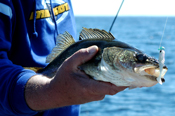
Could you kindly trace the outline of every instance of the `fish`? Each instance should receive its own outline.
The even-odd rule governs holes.
[[[93,79],[100,81],[109,82],[117,86],[126,86],[130,88],[146,87],[150,87],[155,85],[158,83],[157,79],[160,74],[159,64],[158,60],[153,57],[147,55],[143,52],[136,48],[128,44],[118,40],[111,33],[104,30],[88,28],[83,28],[79,36],[79,41],[75,42],[73,37],[67,32],[58,35],[56,42],[56,45],[46,59],[46,62],[49,63],[46,67],[37,71],[37,72],[47,76],[51,78],[56,75],[57,70],[64,61],[66,59],[80,49],[89,47],[93,45],[98,46],[99,50],[98,52],[92,59],[78,67],[82,71],[83,71]],[[163,66],[161,77],[162,82],[165,82],[164,76],[168,69],[166,66]]]

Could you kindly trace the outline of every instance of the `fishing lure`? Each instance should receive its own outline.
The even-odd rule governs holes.
[[[157,77],[157,81],[162,85],[162,79],[161,81],[162,76],[163,68],[165,60],[165,48],[163,46],[158,49],[159,51],[160,49],[159,56],[159,65],[160,73],[158,79]]]
[[[161,38],[160,45],[158,50],[160,50],[159,55],[159,65],[160,73],[158,79],[157,77],[157,81],[162,85],[162,80],[160,79],[164,77],[162,77],[163,68],[165,60],[165,48],[163,46],[161,47],[160,48],[162,40],[165,30],[168,19],[168,18],[167,16],[166,21],[164,27],[163,33]]]

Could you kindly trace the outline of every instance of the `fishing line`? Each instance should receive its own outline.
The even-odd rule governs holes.
[[[166,21],[164,27],[163,33],[161,39],[159,47],[160,50],[162,48],[160,48],[164,34],[167,22],[168,18],[167,16]]]
[[[165,77],[162,76],[163,72],[163,70],[165,59],[165,48],[162,46],[161,45],[162,40],[165,30],[168,18],[167,16],[166,21],[164,27],[163,33],[161,39],[159,47],[158,51],[159,50],[160,50],[159,55],[159,67],[160,73],[158,78],[156,78],[158,82],[158,83],[162,84],[162,79]]]
[[[123,4],[124,0],[123,0],[121,4],[115,17],[109,30],[109,33],[111,31],[115,21],[117,18],[120,10]]]

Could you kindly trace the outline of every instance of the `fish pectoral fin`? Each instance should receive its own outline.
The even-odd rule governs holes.
[[[79,39],[79,40],[92,39],[98,39],[107,40],[111,41],[115,39],[113,35],[111,33],[104,30],[96,29],[91,29],[83,28],[80,34]]]
[[[63,51],[71,45],[75,43],[74,38],[67,32],[63,33],[65,34],[60,34],[57,36],[56,45],[52,50],[51,54],[49,54],[46,58],[46,63],[50,63],[54,59],[61,53],[63,52],[61,51]]]
[[[38,71],[43,69],[43,67],[22,67],[25,69],[34,70],[32,71],[38,72]]]

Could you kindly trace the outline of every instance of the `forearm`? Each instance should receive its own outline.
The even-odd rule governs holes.
[[[31,77],[27,83],[25,89],[25,98],[27,103],[30,108],[37,111],[40,110],[44,110],[54,108],[57,106],[53,104],[55,103],[55,102],[51,93],[53,93],[50,90],[50,83],[51,79],[46,77],[42,75],[36,75],[32,77]]]

